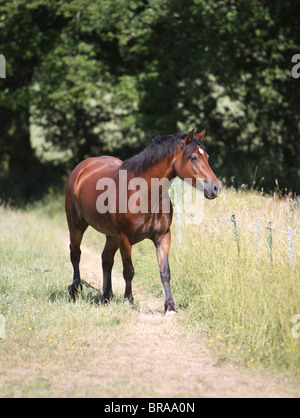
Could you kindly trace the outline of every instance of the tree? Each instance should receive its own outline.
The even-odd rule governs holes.
[[[0,38],[1,52],[6,58],[7,71],[6,79],[0,79],[0,124],[1,128],[0,145],[1,149],[0,160],[3,186],[7,185],[6,191],[10,191],[11,185],[15,183],[14,192],[21,184],[24,188],[24,195],[29,196],[34,185],[38,162],[35,157],[30,138],[30,119],[32,96],[32,89],[34,81],[34,71],[43,59],[44,52],[50,47],[57,29],[64,24],[61,19],[57,19],[53,13],[54,1],[23,1],[16,2],[2,1],[0,5]]]
[[[46,141],[57,148],[68,151],[71,166],[86,157],[108,152],[126,158],[144,147],[155,130],[163,134],[205,127],[208,133],[209,152],[214,156],[212,166],[219,174],[228,178],[235,176],[237,185],[244,183],[251,185],[255,178],[266,177],[262,184],[268,189],[274,187],[274,179],[278,180],[281,186],[299,191],[298,177],[299,173],[299,82],[291,77],[291,57],[299,51],[299,7],[297,2],[254,0],[243,2],[239,0],[99,0],[84,1],[20,0],[16,2],[3,1],[0,5],[1,53],[7,57],[7,80],[1,80],[0,103],[2,110],[0,117],[2,132],[0,139],[2,166],[6,166],[7,172],[27,172],[30,180],[29,166],[38,166],[30,141],[30,120],[44,127]]]

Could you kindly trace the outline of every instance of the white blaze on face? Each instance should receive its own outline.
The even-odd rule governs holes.
[[[201,155],[202,154],[204,157],[204,151],[201,147],[200,149],[200,146],[198,146],[198,153],[199,151]]]

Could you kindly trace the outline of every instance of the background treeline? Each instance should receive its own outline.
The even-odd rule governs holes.
[[[208,150],[212,157],[211,163],[217,174],[233,181],[236,186],[246,184],[269,191],[274,188],[276,179],[281,189],[299,193],[300,152],[299,137],[300,115],[300,79],[291,78],[292,56],[300,51],[300,3],[295,1],[237,0],[17,0],[0,2],[0,51],[7,59],[7,78],[0,80],[0,162],[1,199],[29,200],[47,191],[51,184],[59,184],[60,179],[78,162],[88,156],[109,153],[125,159],[144,147],[156,131],[165,134],[206,127]]]

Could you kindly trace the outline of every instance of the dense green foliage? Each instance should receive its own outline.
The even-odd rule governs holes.
[[[26,199],[39,188],[40,182],[35,179],[40,170],[52,180],[59,167],[43,168],[44,162],[35,155],[30,136],[32,123],[42,126],[46,142],[57,150],[68,151],[63,162],[64,171],[86,156],[110,152],[124,159],[142,148],[156,131],[164,134],[206,127],[208,149],[213,158],[211,163],[218,175],[228,179],[235,176],[235,185],[247,184],[272,189],[277,178],[280,188],[299,192],[299,165],[300,81],[291,77],[292,56],[300,51],[300,6],[297,2],[256,0],[243,1],[233,0],[94,0],[87,1],[20,0],[0,2],[0,51],[7,59],[7,79],[0,79],[0,148],[1,177],[4,184],[10,179],[22,178]]]

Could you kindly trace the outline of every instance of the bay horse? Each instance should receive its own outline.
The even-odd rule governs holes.
[[[168,257],[171,239],[171,228],[173,210],[163,211],[163,201],[166,197],[161,191],[157,196],[159,210],[151,212],[150,203],[147,211],[129,210],[120,200],[121,192],[126,192],[127,204],[134,191],[129,189],[128,185],[130,180],[139,178],[143,180],[140,187],[149,186],[145,193],[151,195],[151,179],[167,179],[171,181],[178,176],[182,179],[192,179],[192,185],[196,188],[196,179],[202,178],[204,182],[204,194],[207,199],[215,199],[221,191],[221,184],[209,166],[208,157],[202,141],[205,134],[205,130],[196,135],[194,130],[187,134],[177,134],[154,138],[150,144],[139,154],[123,162],[115,157],[103,156],[86,159],[79,164],[71,174],[66,187],[66,212],[70,236],[70,255],[74,273],[73,282],[69,289],[70,296],[75,300],[82,287],[79,268],[81,252],[80,248],[83,236],[88,226],[92,226],[95,230],[106,235],[106,243],[102,255],[103,285],[103,301],[107,302],[112,296],[111,272],[114,262],[115,253],[120,249],[123,265],[123,274],[125,281],[125,299],[133,302],[132,287],[132,280],[134,276],[134,270],[131,255],[133,245],[145,239],[152,240],[156,248],[157,257],[165,300],[164,307],[166,313],[176,311],[170,285],[170,271]],[[97,202],[102,198],[107,202],[111,197],[108,188],[99,187],[99,181],[105,179],[111,180],[115,187],[111,189],[116,192],[112,199],[114,210],[101,211]],[[120,184],[120,172],[127,172],[127,184]]]

